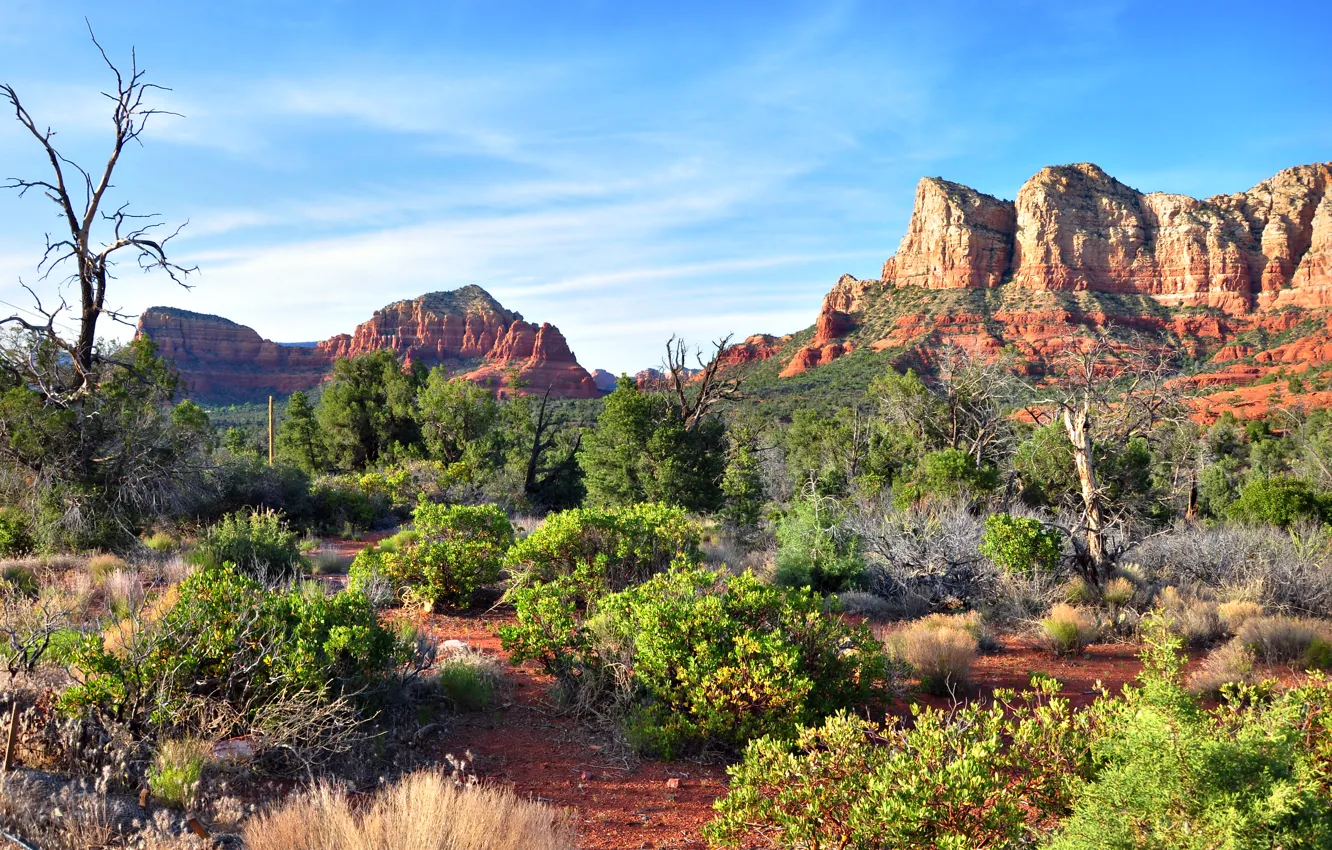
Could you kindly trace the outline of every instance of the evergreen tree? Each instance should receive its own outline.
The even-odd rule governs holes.
[[[322,437],[314,409],[304,392],[296,391],[289,398],[283,420],[276,436],[276,446],[279,457],[309,472],[317,472],[322,468],[324,460],[324,450]]]
[[[739,427],[732,430],[728,436],[728,457],[721,484],[724,501],[722,517],[728,526],[742,533],[752,532],[759,524],[765,499],[757,442],[753,433],[748,427]]]
[[[333,379],[324,391],[318,410],[318,421],[323,433],[329,465],[335,469],[353,471],[372,466],[387,458],[416,450],[422,441],[420,427],[415,418],[416,394],[421,378],[419,370],[405,372],[392,351],[382,350],[336,361]]]
[[[463,378],[450,379],[444,367],[436,367],[430,371],[418,400],[418,418],[425,447],[430,457],[449,463],[454,463],[464,459],[465,455],[483,450],[481,444],[490,437],[500,420],[500,407],[491,391]]]

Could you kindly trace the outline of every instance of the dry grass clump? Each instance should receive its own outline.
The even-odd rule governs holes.
[[[106,577],[103,586],[105,602],[108,609],[119,616],[127,616],[141,609],[146,597],[144,583],[138,572],[131,569],[114,571]]]
[[[1107,582],[1101,593],[1101,599],[1107,605],[1113,608],[1122,608],[1132,601],[1137,593],[1137,586],[1128,578],[1124,576],[1118,576]]]
[[[90,557],[86,563],[86,570],[96,584],[102,584],[114,572],[128,570],[128,565],[123,559],[111,554],[100,554]]]
[[[503,679],[502,664],[496,657],[477,649],[463,647],[450,649],[436,664],[435,680],[441,696],[458,711],[480,710],[490,705]]]
[[[1294,664],[1309,668],[1322,669],[1332,664],[1332,624],[1321,620],[1280,616],[1263,616],[1247,620],[1237,632],[1235,640],[1252,651],[1257,661],[1267,664]]]
[[[1060,602],[1052,607],[1048,615],[1039,622],[1040,636],[1047,647],[1057,654],[1066,655],[1079,653],[1098,636],[1099,628],[1097,621],[1088,610]]]
[[[379,791],[367,805],[353,805],[344,790],[324,783],[288,799],[282,806],[249,820],[243,831],[247,850],[486,850],[575,850],[576,838],[570,818],[563,810],[522,799],[508,789],[462,784],[443,771],[431,770],[414,773]]]
[[[167,805],[183,809],[192,806],[196,801],[204,769],[212,757],[212,746],[198,738],[167,739],[159,745],[153,764],[148,773],[148,783],[154,798]]]
[[[319,551],[312,556],[311,571],[314,576],[343,575],[347,574],[352,560],[350,556],[332,551]]]
[[[1239,600],[1221,603],[1217,607],[1217,615],[1222,625],[1230,635],[1237,634],[1241,627],[1250,620],[1263,616],[1265,612],[1263,607],[1260,603],[1244,600]]]
[[[1188,677],[1187,686],[1194,693],[1203,696],[1218,697],[1226,684],[1254,684],[1259,680],[1255,670],[1255,656],[1252,650],[1237,640],[1232,640],[1210,653],[1195,672]]]
[[[953,687],[964,684],[969,680],[971,668],[977,655],[979,643],[976,636],[964,626],[947,615],[931,615],[909,625],[891,638],[890,649],[894,656],[906,661],[919,675],[922,686],[927,692],[938,695],[947,695]]]

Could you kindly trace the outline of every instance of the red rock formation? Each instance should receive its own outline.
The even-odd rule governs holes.
[[[885,263],[881,278],[895,286],[927,286],[933,288],[978,288],[999,286],[1010,264],[1015,228],[1014,204],[978,192],[965,186],[940,179],[926,177],[919,182],[911,221],[897,253]]]
[[[722,368],[748,363],[761,362],[770,359],[780,348],[783,340],[768,334],[761,334],[748,337],[743,342],[729,346],[720,354]]]
[[[515,371],[531,393],[549,391],[557,397],[593,398],[600,394],[591,376],[577,362],[564,337],[554,326],[526,323],[520,314],[505,309],[480,287],[468,286],[455,291],[432,293],[410,301],[395,302],[378,311],[351,334],[341,334],[311,347],[281,345],[261,339],[253,330],[221,318],[167,308],[150,308],[140,319],[139,332],[156,341],[162,354],[175,362],[189,392],[204,399],[243,400],[315,387],[327,377],[335,360],[377,350],[391,350],[406,363],[443,364],[459,370],[485,362],[464,376],[497,389],[506,386],[508,374]]]

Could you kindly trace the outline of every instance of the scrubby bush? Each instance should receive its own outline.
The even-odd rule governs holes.
[[[1284,477],[1257,478],[1245,486],[1240,495],[1226,510],[1227,516],[1239,522],[1274,525],[1284,529],[1302,520],[1326,521],[1329,515],[1329,503],[1327,494],[1317,492],[1305,481]]]
[[[518,584],[547,581],[581,572],[604,592],[622,590],[665,570],[672,562],[681,558],[696,564],[700,558],[700,529],[681,508],[653,503],[640,503],[627,506],[602,509],[574,509],[549,515],[541,525],[511,548],[506,560]]]
[[[463,649],[453,652],[441,659],[435,666],[435,680],[441,697],[457,711],[476,711],[488,707],[493,699],[501,679],[499,665],[495,658],[482,652]]]
[[[990,464],[978,464],[970,454],[958,449],[949,448],[925,454],[917,468],[915,477],[910,481],[904,481],[894,488],[896,505],[902,509],[925,500],[975,499],[994,490],[998,486],[1000,478],[998,470]]]
[[[1134,598],[1137,592],[1137,587],[1131,580],[1124,576],[1117,576],[1106,583],[1101,592],[1101,600],[1107,605],[1113,608],[1122,608],[1128,605]]]
[[[750,574],[727,576],[698,568],[679,567],[595,602],[585,620],[574,604],[575,589],[568,577],[522,589],[515,597],[518,623],[500,630],[513,661],[536,660],[561,679],[565,695],[576,703],[619,714],[629,738],[640,750],[671,756],[708,746],[734,747],[763,734],[790,736],[798,723],[810,723],[839,709],[861,705],[876,699],[887,675],[885,653],[866,627],[848,625],[825,610],[822,598],[807,590],[767,586]]]
[[[929,693],[937,695],[949,695],[955,688],[968,684],[971,668],[978,651],[978,639],[968,630],[951,622],[947,622],[948,618],[935,615],[912,623],[892,637],[888,645],[893,655],[906,661],[920,677],[922,687]]]
[[[1236,633],[1236,641],[1253,652],[1257,660],[1266,664],[1293,664],[1323,666],[1325,652],[1324,648],[1332,638],[1332,625],[1325,621],[1281,616],[1267,616],[1248,619]]]
[[[1059,530],[1048,526],[1034,518],[1016,516],[1006,513],[995,513],[986,517],[984,534],[979,549],[981,553],[1002,569],[1021,572],[1041,571],[1053,572],[1058,565],[1064,546],[1064,536]]]
[[[1052,607],[1048,615],[1040,621],[1041,636],[1047,647],[1057,654],[1063,655],[1080,653],[1084,647],[1095,639],[1098,630],[1096,621],[1086,609],[1061,603]]]
[[[1332,742],[1332,691],[1325,680],[1267,699],[1256,699],[1257,693],[1240,694],[1213,712],[1204,712],[1182,686],[1179,675],[1183,660],[1178,641],[1156,623],[1149,627],[1142,688],[1126,688],[1123,698],[1098,702],[1102,730],[1092,744],[1097,766],[1093,780],[1079,792],[1070,817],[1061,824],[1050,850],[1191,848],[1214,847],[1324,847],[1332,840],[1332,807],[1329,803],[1328,758]]]
[[[1021,697],[1002,691],[988,707],[975,702],[953,712],[914,707],[912,723],[887,729],[846,715],[835,716],[819,727],[801,729],[794,743],[767,737],[749,744],[742,763],[732,768],[729,793],[715,804],[719,816],[705,831],[719,847],[830,848],[925,850],[940,848],[1018,848],[1034,846],[1047,831],[1049,819],[1067,811],[1092,768],[1090,738],[1096,720],[1089,712],[1073,712],[1049,680]]]
[[[282,514],[272,509],[240,511],[226,515],[220,522],[208,528],[202,537],[193,558],[200,566],[219,566],[227,562],[250,575],[273,579],[290,577],[298,572],[301,561],[298,534],[290,528]]]
[[[178,547],[178,542],[169,534],[160,531],[154,533],[143,540],[144,545],[149,549],[160,554],[165,554],[173,551]]]
[[[27,554],[33,550],[35,543],[28,517],[15,508],[0,508],[0,558],[12,558]]]
[[[1240,642],[1232,640],[1212,651],[1187,680],[1189,691],[1200,696],[1215,698],[1221,696],[1227,686],[1257,684],[1258,678],[1254,669],[1256,659],[1252,650]]]
[[[254,715],[265,703],[293,691],[310,693],[323,700],[347,693],[374,692],[413,651],[381,625],[364,595],[349,590],[330,597],[296,590],[270,590],[228,565],[200,570],[187,578],[167,600],[170,605],[150,605],[140,617],[123,621],[107,633],[87,635],[70,654],[77,681],[61,695],[60,705],[70,713],[89,711],[140,730],[149,727],[167,731],[190,722],[201,709],[200,701],[213,700],[226,707],[239,722]]]
[[[776,583],[789,587],[809,587],[821,593],[835,593],[860,584],[865,567],[856,538],[840,525],[844,511],[836,500],[813,493],[795,503],[777,526]]]
[[[437,505],[423,502],[413,511],[415,536],[395,541],[388,551],[383,548],[358,555],[352,565],[353,586],[361,586],[371,575],[378,574],[409,602],[421,604],[428,612],[442,605],[467,606],[478,588],[497,580],[506,553],[513,542],[513,529],[504,511],[496,506]]]

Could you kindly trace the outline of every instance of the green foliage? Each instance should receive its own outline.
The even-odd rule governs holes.
[[[764,487],[756,437],[751,430],[737,426],[728,435],[728,449],[726,466],[722,477],[721,488],[724,500],[720,515],[728,527],[742,533],[751,533],[757,528],[762,515],[765,498]]]
[[[198,796],[198,788],[208,757],[208,746],[205,742],[189,739],[164,740],[159,747],[147,776],[149,788],[155,800],[175,808],[186,809],[192,807]]]
[[[840,709],[861,706],[876,699],[886,675],[886,660],[882,648],[865,627],[850,627],[825,610],[822,598],[806,590],[787,590],[765,585],[749,573],[728,577],[699,568],[678,567],[621,592],[605,596],[581,620],[569,597],[572,583],[566,578],[527,588],[516,597],[519,623],[500,632],[514,659],[537,658],[570,689],[583,688],[583,702],[621,712],[627,736],[638,749],[671,757],[706,746],[734,747],[763,734],[790,736],[797,724],[811,722]],[[618,680],[619,671],[628,671],[630,682]]]
[[[281,513],[273,510],[245,510],[226,515],[222,520],[205,531],[194,555],[196,562],[206,566],[216,566],[229,562],[249,574],[271,578],[284,578],[295,574],[299,570],[300,560],[299,535],[290,529]]]
[[[115,641],[98,634],[87,635],[69,654],[78,680],[61,695],[60,704],[67,712],[93,711],[108,720],[129,723],[133,728],[167,730],[187,721],[200,700],[221,700],[242,718],[251,717],[267,703],[291,691],[310,692],[325,700],[344,693],[373,692],[412,651],[381,625],[364,594],[350,590],[331,596],[303,593],[298,589],[270,590],[228,565],[200,570],[186,579],[158,617],[122,622],[114,632]],[[198,682],[210,685],[200,692]]]
[[[991,705],[973,703],[951,712],[913,706],[913,722],[904,728],[885,728],[847,715],[837,715],[818,728],[802,728],[793,743],[773,737],[751,742],[741,763],[731,769],[730,793],[715,804],[719,816],[705,831],[714,845],[739,849],[758,835],[767,847],[834,847],[848,850],[1006,848],[1028,847],[1041,837],[1045,819],[1067,812],[1091,767],[1089,740],[1095,725],[1094,715],[1073,711],[1048,680],[1020,697],[1000,691]]]
[[[315,409],[304,392],[296,391],[289,397],[283,418],[275,438],[278,457],[310,473],[319,472],[324,466],[325,452],[322,435],[315,413]]]
[[[497,686],[496,677],[489,665],[478,661],[477,657],[469,654],[459,654],[440,661],[437,665],[436,679],[441,696],[457,711],[478,711],[487,708],[493,701]]]
[[[1321,679],[1265,700],[1252,688],[1235,690],[1216,711],[1206,711],[1183,689],[1178,676],[1183,663],[1178,641],[1160,620],[1149,624],[1142,687],[1126,688],[1122,700],[1102,700],[1098,706],[1104,728],[1092,744],[1097,770],[1049,847],[1053,850],[1240,847],[1245,848],[1322,847],[1332,844],[1332,805],[1328,798],[1332,764],[1332,689]]]
[[[518,585],[576,576],[587,594],[593,598],[646,580],[680,558],[693,563],[700,559],[700,530],[681,508],[650,503],[604,509],[582,508],[551,514],[529,535],[515,544],[506,559]]]
[[[333,378],[323,391],[317,411],[319,425],[323,434],[328,466],[341,471],[360,470],[386,459],[410,453],[421,441],[420,428],[415,417],[415,401],[420,375],[404,371],[401,364],[390,350],[381,350],[335,362]]]
[[[1255,479],[1245,486],[1240,495],[1226,510],[1226,515],[1235,521],[1258,524],[1269,524],[1284,528],[1303,520],[1327,521],[1329,513],[1328,495],[1316,492],[1306,481],[1284,477]]]
[[[980,553],[1004,570],[1027,573],[1036,571],[1050,573],[1057,568],[1064,546],[1064,536],[1058,529],[1047,526],[1035,518],[1020,517],[1005,513],[995,513],[986,517],[984,534],[979,549]]]
[[[491,447],[489,439],[500,420],[501,408],[490,391],[468,380],[461,378],[449,379],[444,367],[435,367],[430,372],[418,397],[418,416],[427,453],[432,458],[448,463],[455,463],[469,460],[475,465]]]
[[[824,594],[840,592],[859,584],[865,569],[864,559],[860,556],[858,541],[841,527],[844,509],[836,499],[810,494],[794,503],[777,527],[778,551],[776,561],[776,583],[790,587],[807,587]]]
[[[469,605],[476,588],[497,581],[506,553],[513,542],[513,529],[506,514],[494,505],[468,506],[459,505],[447,506],[422,502],[413,514],[416,539],[394,551],[384,551],[353,561],[353,579],[359,584],[370,571],[376,571],[409,601],[431,610],[443,605],[462,607]]]
[[[928,453],[923,457],[913,480],[899,487],[895,500],[899,507],[906,508],[909,504],[931,497],[953,498],[958,497],[974,499],[994,490],[998,485],[999,480],[997,468],[989,465],[977,466],[971,455],[958,449],[949,448]]]
[[[596,429],[585,437],[577,459],[583,470],[590,503],[600,506],[622,506],[645,501],[659,502],[702,511],[716,510],[722,503],[721,480],[725,464],[724,425],[710,418],[687,428],[677,407],[663,394],[641,391],[628,377],[622,377],[615,391],[606,398]]]
[[[0,558],[17,557],[31,552],[34,546],[29,518],[16,508],[2,508],[0,512]]]

